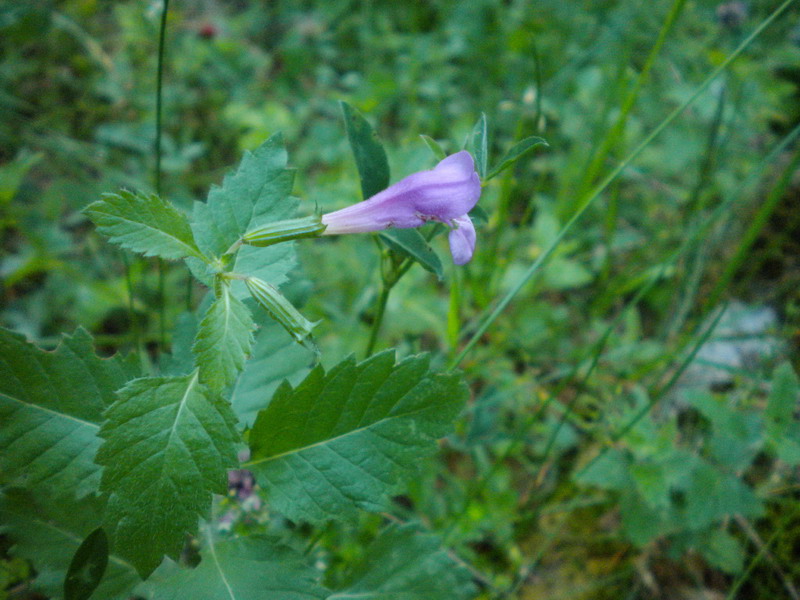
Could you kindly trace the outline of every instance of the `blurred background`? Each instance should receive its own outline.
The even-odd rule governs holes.
[[[795,418],[800,319],[800,147],[795,140],[800,119],[800,8],[792,6],[751,43],[740,57],[613,182],[462,363],[474,396],[454,435],[398,504],[398,515],[423,521],[472,569],[481,598],[798,598],[800,531],[800,428]],[[172,0],[168,16],[164,79],[162,193],[186,210],[250,150],[278,131],[285,136],[303,214],[340,208],[360,199],[360,185],[341,119],[340,99],[364,112],[386,145],[393,181],[437,162],[421,135],[436,139],[448,153],[460,150],[482,111],[488,117],[490,164],[524,136],[542,135],[548,142],[484,187],[475,259],[465,268],[452,269],[444,238],[433,241],[446,267],[443,281],[415,266],[391,294],[378,348],[397,347],[400,355],[430,350],[442,365],[456,354],[478,321],[511,288],[606,176],[780,4],[774,1],[474,0],[467,2]],[[143,347],[156,358],[182,312],[196,308],[206,291],[192,285],[186,268],[134,257],[106,243],[80,211],[106,191],[154,189],[155,92],[160,0],[4,1],[0,11],[0,323],[49,349],[79,324],[91,331],[104,354]],[[326,366],[365,348],[379,285],[379,259],[371,235],[299,242],[300,265],[286,290],[310,319],[322,321],[316,332]],[[343,565],[363,550],[358,537],[377,525],[366,515],[358,529],[330,528],[320,534]],[[25,579],[28,566],[3,554],[0,583],[8,587]],[[258,507],[239,509],[237,526],[259,528]]]

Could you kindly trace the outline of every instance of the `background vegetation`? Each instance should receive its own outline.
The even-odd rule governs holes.
[[[480,598],[798,598],[800,428],[796,418],[800,340],[800,226],[797,131],[800,120],[800,10],[792,5],[608,186],[462,361],[473,396],[457,427],[388,517],[365,516],[358,527],[330,526],[308,533],[317,550],[342,569],[364,557],[368,538],[383,518],[422,521],[471,570]],[[489,153],[496,158],[525,136],[540,135],[549,142],[484,187],[476,258],[464,269],[446,265],[443,281],[416,265],[391,293],[377,349],[397,346],[402,356],[429,350],[442,365],[456,357],[481,319],[517,284],[609,173],[779,5],[775,1],[497,1],[402,3],[383,1],[172,1],[167,24],[161,194],[183,208],[204,195],[242,155],[276,132],[284,133],[303,214],[340,208],[359,199],[359,182],[342,124],[339,99],[364,112],[386,144],[394,179],[436,163],[421,135],[431,136],[449,153],[460,149],[482,111],[489,117]],[[155,75],[161,2],[69,0],[0,4],[0,322],[47,349],[79,324],[89,329],[102,353],[135,352],[147,363],[169,348],[182,313],[196,309],[204,294],[183,268],[133,256],[107,244],[80,211],[107,190],[154,188]],[[322,321],[315,332],[324,365],[333,365],[352,352],[363,358],[379,289],[379,257],[370,235],[298,243],[301,263],[287,289],[309,318]],[[270,513],[238,482],[227,502],[227,527],[254,530],[270,528]],[[10,538],[3,538],[3,594],[27,599],[35,566],[13,555]]]

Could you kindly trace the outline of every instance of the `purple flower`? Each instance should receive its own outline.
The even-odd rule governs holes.
[[[327,226],[324,235],[378,231],[390,228],[408,228],[419,227],[429,221],[441,222],[451,228],[449,240],[454,262],[459,265],[469,262],[473,255],[476,239],[475,229],[467,214],[475,205],[480,197],[481,189],[480,179],[475,171],[473,159],[467,151],[461,151],[444,159],[433,169],[412,174],[368,199],[340,210],[322,216],[322,223]]]

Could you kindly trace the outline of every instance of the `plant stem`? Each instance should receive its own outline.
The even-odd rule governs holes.
[[[374,349],[385,312],[386,306],[390,292],[396,281],[391,283],[384,279],[382,283],[375,316],[373,322],[367,347],[365,353],[366,357],[370,356]]]
[[[160,24],[157,66],[156,97],[156,127],[154,144],[155,158],[155,171],[154,176],[156,193],[161,196],[162,128],[162,111],[163,95],[162,91],[163,79],[163,71],[165,44],[165,38],[169,0],[163,0],[163,5]],[[165,281],[165,274],[166,266],[162,258],[157,259],[158,281],[159,322],[160,346],[163,350],[166,346]]]

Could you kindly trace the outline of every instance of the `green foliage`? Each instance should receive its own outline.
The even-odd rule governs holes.
[[[345,102],[341,102],[347,135],[355,160],[361,183],[362,198],[367,199],[389,186],[390,174],[386,153],[376,133],[361,113]]]
[[[33,587],[52,598],[63,598],[64,584],[72,560],[84,541],[95,531],[104,507],[101,501],[92,495],[79,500],[35,494],[27,490],[8,488],[0,497],[0,515],[3,525],[3,532],[14,541],[12,554],[29,559],[35,565],[37,572]],[[128,597],[128,593],[139,580],[135,567],[117,553],[112,551],[103,578],[95,592],[97,598],[124,599]]]
[[[512,146],[491,170],[486,177],[486,181],[495,177],[530,153],[532,150],[541,145],[548,146],[547,142],[542,137],[532,136],[524,139]]]
[[[160,564],[163,554],[176,558],[182,547],[185,534],[196,532],[198,516],[208,515],[212,493],[224,493],[226,489],[226,469],[235,467],[238,436],[234,428],[235,418],[229,405],[202,385],[195,373],[184,377],[141,378],[133,381],[119,391],[119,400],[108,409],[105,422],[99,434],[105,441],[97,453],[97,463],[105,467],[100,488],[108,497],[104,523],[115,550],[132,563],[144,578]]]
[[[111,242],[147,256],[159,256],[166,259],[182,259],[190,256],[203,260],[204,256],[197,247],[188,222],[185,216],[169,203],[154,194],[133,193],[125,190],[115,194],[104,194],[101,200],[91,204],[84,210],[97,226],[99,232],[107,236]]]
[[[800,465],[800,424],[794,416],[800,394],[800,381],[790,365],[786,362],[776,370],[764,415],[766,423],[766,433],[769,446],[781,460],[792,466]]]
[[[97,436],[105,409],[115,401],[114,391],[139,374],[135,362],[118,356],[103,360],[95,355],[91,338],[85,330],[79,329],[71,336],[65,336],[55,352],[45,352],[26,342],[22,336],[0,329],[0,420],[4,424],[0,430],[0,482],[7,484],[32,488],[40,486],[62,494],[82,496],[94,492],[100,479],[100,469],[93,461],[101,441]]]
[[[414,600],[422,598],[429,600],[454,600],[473,597],[474,592],[469,571],[461,565],[456,565],[435,536],[421,532],[411,525],[389,527],[365,549],[363,560],[353,566],[339,588],[328,599],[341,600],[355,597],[373,600]]]
[[[428,135],[421,134],[420,136],[424,142],[431,151],[436,159],[439,161],[443,160],[447,155],[439,143]]]
[[[444,274],[441,260],[425,238],[416,229],[392,229],[379,234],[381,240],[392,250],[402,256],[407,256],[418,262],[423,268],[436,275],[439,280],[443,280]]]
[[[205,516],[201,536],[170,531],[170,554],[144,586],[110,530],[109,568],[93,597],[282,597],[289,588],[306,597],[642,598],[656,596],[773,598],[786,594],[798,578],[795,469],[800,462],[796,335],[800,325],[796,170],[798,162],[797,2],[752,40],[747,38],[779,2],[589,2],[579,11],[564,1],[431,3],[320,1],[303,2],[169,3],[162,98],[160,198],[116,190],[149,190],[154,180],[154,91],[161,2],[70,0],[0,5],[0,307],[0,321],[46,351],[0,332],[0,484],[5,485],[1,526],[0,596],[62,596],[70,560],[89,535],[115,516],[98,493],[103,467],[95,463],[100,431],[118,390],[140,375],[186,380],[198,373],[207,402],[225,416],[224,438],[239,449],[232,416],[246,430],[278,400],[275,419],[260,422],[261,439],[299,425],[285,423],[292,399],[308,407],[310,436],[319,412],[329,425],[333,402],[319,406],[298,392],[315,359],[329,367],[364,349],[373,330],[376,348],[395,348],[399,359],[429,351],[434,372],[448,360],[466,369],[475,397],[436,456],[397,443],[413,466],[370,451],[370,427],[301,451],[331,468],[304,479],[338,502],[383,511],[322,525],[280,513],[277,491],[233,470],[225,496],[223,466],[180,472],[196,482],[143,509],[191,533]],[[473,263],[454,270],[435,254],[444,248],[443,227],[253,247],[238,246],[242,233],[283,240],[282,220],[338,208],[386,188],[390,170],[412,174],[460,148],[466,138],[483,178],[481,201],[471,213],[479,234]],[[242,277],[259,277],[315,322],[315,354],[299,344],[250,299]],[[739,330],[721,321],[707,343],[703,333],[720,299],[756,314]],[[246,326],[197,330],[228,297]],[[351,439],[360,466],[394,477],[386,486],[329,453]],[[649,136],[722,63],[725,71],[659,134]],[[184,264],[149,261],[142,254],[184,259],[213,295],[188,279]],[[321,476],[374,495],[344,500]],[[117,244],[139,253],[117,252],[91,228],[90,218]],[[59,334],[81,323],[95,338],[79,331],[59,344]],[[412,441],[418,431],[416,413],[403,420]],[[133,434],[118,447],[146,449]],[[139,460],[145,467],[169,454],[165,451]],[[300,174],[294,182],[283,139]],[[148,565],[162,559],[156,538]],[[133,480],[120,485],[131,505]],[[239,301],[261,328],[253,332]],[[723,62],[746,39],[735,63]],[[649,140],[633,162],[628,153]],[[157,415],[139,418],[145,430]]]
[[[726,398],[703,392],[688,394],[688,403],[708,424],[708,431],[703,437],[683,445],[674,442],[679,429],[675,416],[661,423],[647,416],[623,440],[625,449],[612,449],[602,454],[576,477],[579,483],[617,492],[620,496],[623,533],[635,545],[642,546],[661,536],[670,539],[676,555],[689,548],[695,548],[714,566],[729,573],[740,573],[744,563],[744,551],[739,541],[718,526],[730,518],[756,518],[764,513],[764,495],[740,477],[764,450],[782,459],[787,445],[797,444],[791,436],[775,444],[775,423],[790,419],[800,393],[796,376],[788,364],[775,370],[771,393],[765,410],[754,410],[730,405]]]
[[[294,600],[323,599],[327,597],[326,590],[316,582],[318,576],[315,570],[305,564],[303,557],[271,538],[254,535],[243,538],[216,540],[207,535],[201,554],[200,564],[191,570],[166,562],[141,589],[150,597],[167,600],[176,600],[190,597],[199,600],[216,600],[223,597],[232,600]]]
[[[442,375],[429,371],[429,360],[426,356],[411,357],[395,364],[394,351],[386,351],[357,364],[352,356],[326,373],[319,365],[294,389],[285,384],[277,390],[268,407],[259,413],[249,437],[251,457],[247,464],[266,491],[272,505],[290,518],[315,522],[353,519],[358,509],[378,511],[389,508],[389,495],[396,490],[401,479],[414,475],[416,461],[434,452],[436,439],[445,435],[465,401],[467,392],[458,375]]]
[[[78,548],[69,566],[64,582],[64,600],[86,600],[94,593],[101,581],[108,566],[109,554],[108,538],[101,527],[91,532],[84,540]]]
[[[252,332],[255,326],[250,310],[239,300],[232,296],[229,286],[223,286],[219,297],[212,303],[200,324],[192,350],[195,355],[201,382],[208,386],[212,392],[219,393],[236,379],[237,374],[241,371],[250,352],[253,340]]]
[[[230,400],[233,408],[240,422],[248,426],[252,426],[257,412],[265,407],[280,384],[285,380],[295,386],[306,374],[314,356],[312,351],[295,342],[293,338],[275,323],[269,322],[262,325],[256,336],[251,357],[246,363],[232,390]]]
[[[485,180],[487,176],[488,152],[488,122],[485,114],[482,112],[480,117],[474,126],[466,142],[465,147],[473,157],[475,162],[475,166],[481,180]]]

